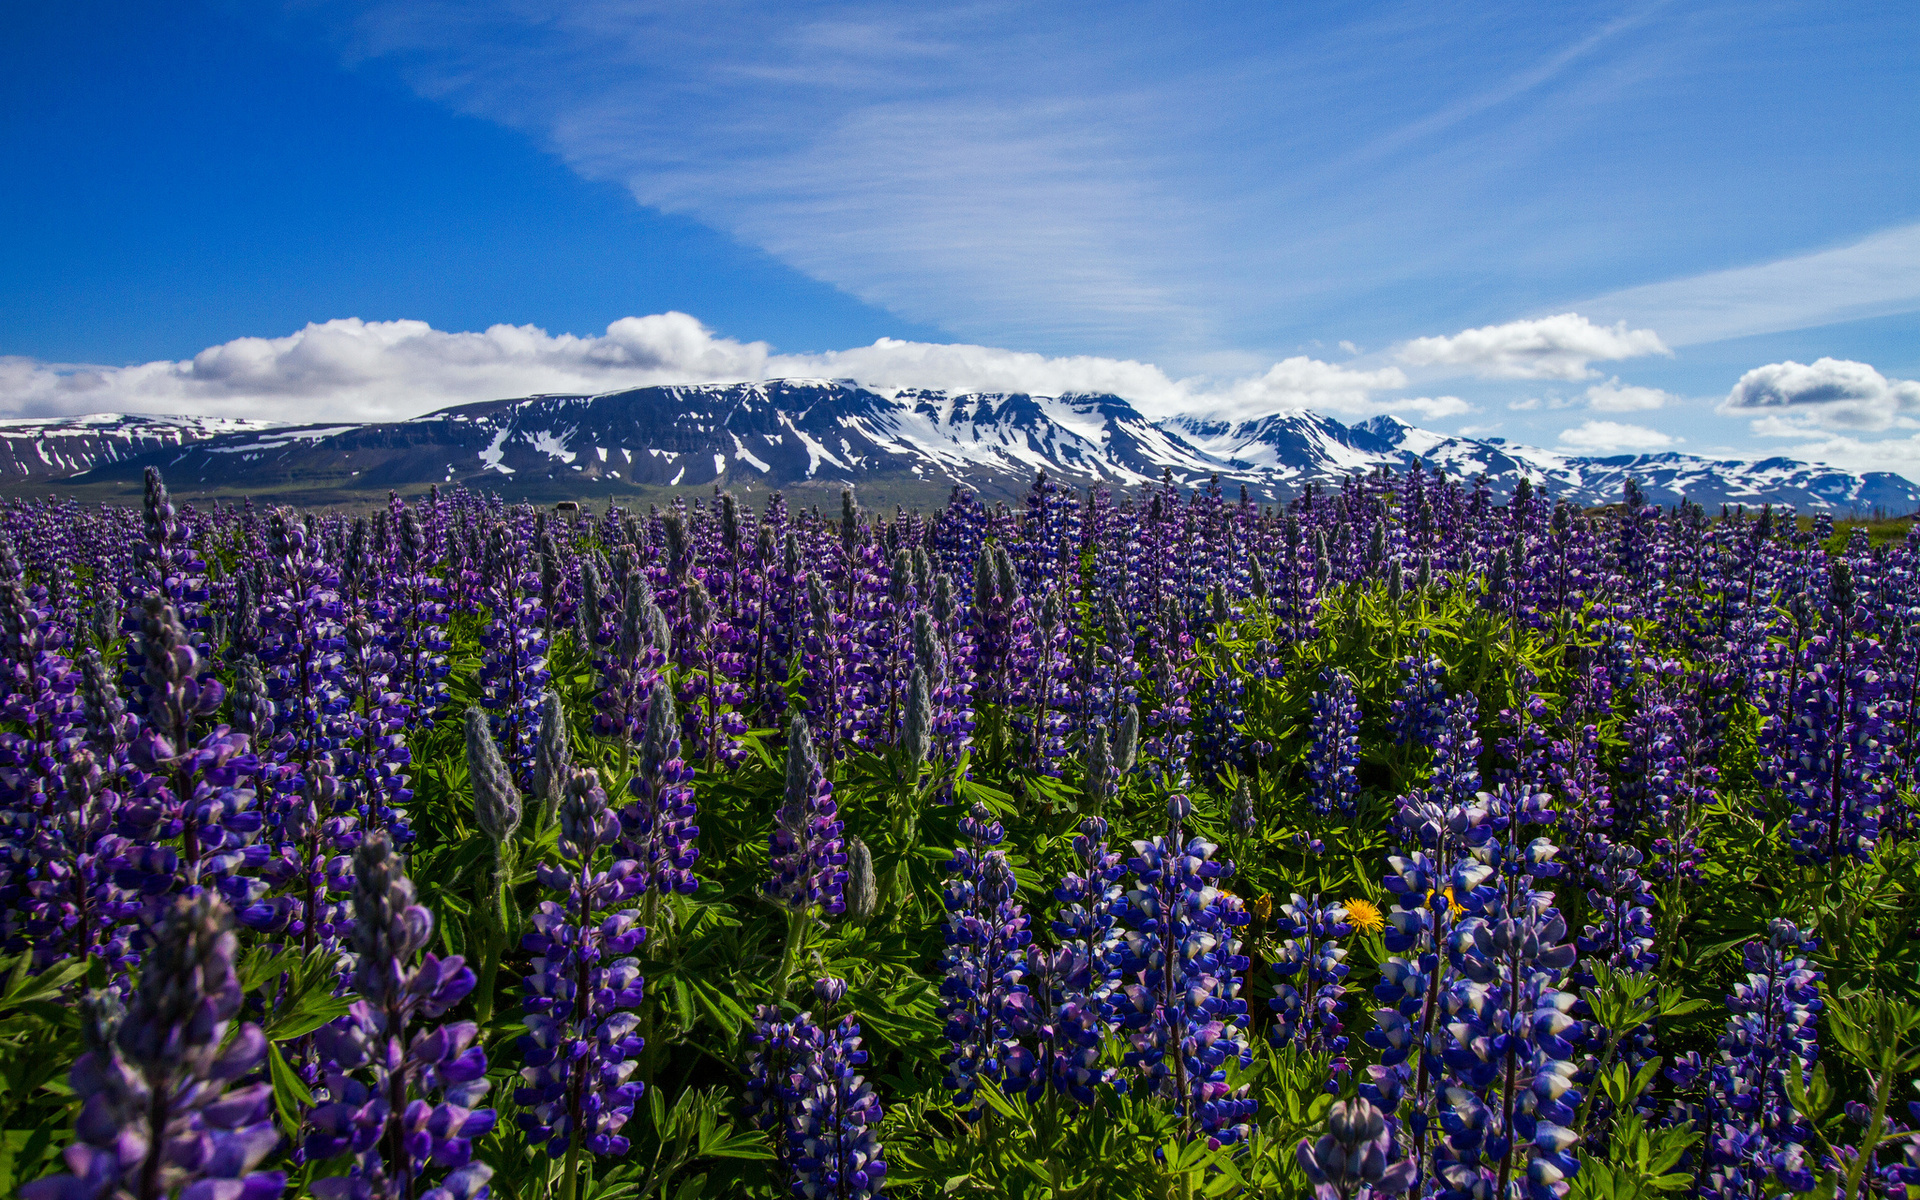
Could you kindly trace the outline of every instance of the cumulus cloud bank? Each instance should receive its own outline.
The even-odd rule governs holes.
[[[120,367],[48,363],[21,357],[0,358],[0,409],[17,416],[51,416],[103,411],[138,411],[306,422],[404,419],[458,403],[542,393],[590,393],[657,384],[748,381],[785,377],[851,378],[870,386],[1056,394],[1071,392],[1117,393],[1153,416],[1192,413],[1240,419],[1291,407],[1351,416],[1398,410],[1437,420],[1469,411],[1464,401],[1452,396],[1393,399],[1376,395],[1407,386],[1399,367],[1355,368],[1295,355],[1259,375],[1233,379],[1173,378],[1152,363],[1091,356],[1054,357],[977,345],[920,343],[884,338],[868,346],[811,354],[774,355],[766,344],[717,336],[690,315],[674,312],[617,320],[600,336],[553,335],[533,326],[496,325],[482,332],[446,332],[419,321],[332,320],[277,338],[242,338],[206,349],[190,359]]]
[[[1598,376],[1589,363],[1672,353],[1652,329],[1630,330],[1624,321],[1610,327],[1597,325],[1578,313],[1570,312],[1542,318],[1521,320],[1467,330],[1455,335],[1415,338],[1398,348],[1398,358],[1410,365],[1426,367],[1457,367],[1478,375],[1496,378],[1582,380]]]
[[[1900,425],[1912,428],[1913,414],[1920,411],[1920,382],[1889,379],[1867,363],[1823,357],[1808,365],[1789,360],[1760,367],[1744,373],[1720,407],[1722,414],[1751,416],[1753,433],[1765,436],[1803,436],[1815,430],[1878,432]]]

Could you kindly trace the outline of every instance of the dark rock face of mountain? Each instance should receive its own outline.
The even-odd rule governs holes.
[[[654,387],[591,396],[547,395],[462,405],[408,421],[359,425],[274,426],[180,418],[79,418],[72,422],[0,422],[0,450],[15,466],[0,460],[0,486],[62,481],[94,495],[135,489],[146,465],[160,466],[179,493],[254,493],[309,502],[333,502],[459,484],[529,499],[630,495],[674,488],[825,491],[852,484],[877,501],[899,496],[933,500],[957,484],[990,496],[1017,496],[1040,470],[1071,484],[1133,488],[1164,477],[1193,484],[1214,476],[1262,501],[1287,499],[1306,484],[1380,468],[1403,470],[1419,461],[1458,477],[1484,476],[1502,494],[1524,476],[1576,504],[1613,502],[1633,476],[1658,503],[1676,501],[1904,512],[1920,509],[1920,486],[1886,472],[1862,475],[1790,460],[1718,461],[1677,454],[1583,457],[1426,431],[1384,415],[1349,426],[1315,413],[1291,410],[1240,423],[1185,417],[1153,422],[1120,397],[1104,395],[959,394],[917,389],[874,389],[843,381],[783,380],[766,383]]]

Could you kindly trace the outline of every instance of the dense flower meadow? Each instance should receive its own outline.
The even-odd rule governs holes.
[[[0,923],[0,1188],[31,1200],[368,1200],[1306,1196],[1507,1200],[1905,1196],[1920,1179],[1920,882],[1913,802],[1920,749],[1920,538],[1884,542],[1784,513],[1653,507],[1635,490],[1599,513],[1417,471],[1357,477],[1274,508],[1168,482],[1126,497],[1036,481],[1023,505],[987,507],[961,492],[935,515],[751,507],[726,493],[647,512],[540,511],[457,490],[358,515],[175,504],[151,471],[142,510],[18,502],[0,511]]]

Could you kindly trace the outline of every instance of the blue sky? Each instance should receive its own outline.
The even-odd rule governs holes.
[[[1255,411],[1299,403],[1346,418],[1384,409],[1441,430],[1496,434],[1560,449],[1810,454],[1846,464],[1920,472],[1920,69],[1920,10],[1909,4],[1310,5],[642,3],[638,2],[300,3],[291,6],[81,3],[19,12],[0,59],[0,409],[29,414],[116,407],[351,419],[524,391],[778,373],[849,374],[877,383],[1120,390],[1151,410]]]

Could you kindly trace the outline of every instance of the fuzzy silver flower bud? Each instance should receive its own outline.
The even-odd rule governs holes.
[[[909,685],[901,745],[906,757],[902,768],[902,783],[910,786],[918,780],[919,765],[927,760],[932,746],[932,704],[927,674],[918,666],[914,667]]]
[[[540,722],[532,773],[534,796],[540,802],[544,816],[550,820],[558,805],[571,773],[572,762],[570,742],[563,705],[557,692],[549,690],[543,694],[540,705]]]
[[[1139,739],[1140,715],[1137,705],[1128,704],[1113,744],[1113,758],[1114,768],[1118,774],[1125,775],[1133,769],[1138,749]]]
[[[485,712],[477,707],[468,707],[465,716],[467,762],[472,789],[475,820],[497,847],[512,839],[522,820],[521,798],[493,740]]]
[[[864,922],[872,916],[877,906],[878,888],[870,849],[861,838],[851,837],[846,842],[847,861],[846,866],[847,877],[843,891],[847,917],[856,922]]]

